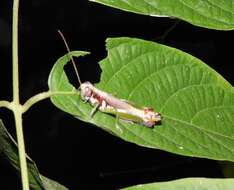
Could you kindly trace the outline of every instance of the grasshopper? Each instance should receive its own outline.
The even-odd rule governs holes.
[[[154,111],[153,108],[147,107],[139,108],[131,104],[126,100],[120,99],[108,93],[97,88],[91,83],[87,81],[82,83],[80,79],[78,71],[73,58],[72,59],[72,55],[70,58],[77,76],[80,86],[78,89],[80,90],[80,94],[81,98],[84,102],[88,102],[92,107],[93,105],[93,110],[91,111],[90,116],[92,117],[95,113],[98,110],[102,112],[114,115],[119,119],[130,122],[135,123],[141,124],[141,125],[152,128],[157,124],[161,122],[161,117],[160,113]],[[60,31],[58,31],[65,44],[67,51],[70,52],[70,49],[63,35]]]

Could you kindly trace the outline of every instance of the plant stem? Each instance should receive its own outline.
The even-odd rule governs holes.
[[[18,18],[19,4],[19,0],[14,0],[13,5],[13,11],[12,32],[12,55],[13,63],[12,61],[13,67],[13,100],[12,104],[14,109],[13,110],[14,115],[15,119],[16,132],[18,145],[19,158],[20,162],[21,175],[22,185],[23,190],[29,190],[29,181],[28,177],[27,164],[25,151],[24,138],[23,132],[22,115],[22,108],[20,104],[19,97],[19,79],[18,58]]]
[[[0,108],[3,107],[10,109],[11,109],[11,103],[7,101],[3,100],[1,101],[0,102]]]
[[[77,91],[71,92],[56,92],[48,91],[46,92],[42,92],[38,94],[35,95],[26,101],[22,107],[22,111],[23,113],[27,111],[32,105],[40,101],[50,97],[54,95],[77,95]]]
[[[14,0],[13,9],[13,14],[12,31],[12,41],[13,45],[12,49],[13,69],[13,101],[17,104],[19,104],[19,77],[18,60],[18,14],[19,4],[19,0]]]
[[[14,109],[14,113],[16,128],[16,133],[18,145],[19,158],[20,162],[21,175],[22,187],[23,190],[29,190],[29,182],[28,173],[26,157],[25,149],[24,138],[23,130],[22,117],[22,112],[21,107],[18,106],[20,105],[16,105]]]

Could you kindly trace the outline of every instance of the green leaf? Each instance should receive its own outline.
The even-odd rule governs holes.
[[[60,184],[52,180],[41,175],[38,170],[33,160],[27,156],[27,162],[29,178],[30,183],[30,187],[35,190],[68,190],[67,188]],[[0,152],[4,152],[3,153],[6,158],[10,163],[18,172],[20,175],[20,167],[18,153],[17,144],[13,138],[8,132],[4,126],[1,120],[0,121]]]
[[[122,190],[183,190],[212,190],[232,190],[234,185],[234,179],[218,179],[200,178],[184,178],[186,179],[181,179],[168,182],[162,182],[147,184],[139,185],[131,187],[125,188]]]
[[[149,0],[151,1],[142,0],[89,0],[91,1],[99,3],[116,8],[127,11],[140,14],[159,17],[166,16],[178,18],[182,20],[186,21],[194,25],[212,29],[225,30],[230,30],[234,29],[234,5],[233,0],[188,0],[184,1],[172,0]]]
[[[45,189],[46,190],[69,190],[69,189],[57,182],[44,176],[40,174],[41,179],[43,183],[43,185]]]
[[[96,86],[101,89],[114,95],[121,99],[125,99],[137,105],[153,107],[158,112],[162,114],[162,123],[151,129],[138,124],[133,124],[122,121],[117,121],[116,117],[98,111],[91,119],[90,115],[92,108],[89,104],[82,101],[78,90],[76,95],[58,95],[51,98],[53,102],[56,106],[82,120],[96,125],[127,141],[143,146],[160,149],[171,152],[183,155],[201,157],[220,160],[229,160],[234,161],[234,129],[233,125],[234,105],[234,92],[233,88],[225,79],[212,69],[196,58],[179,50],[155,43],[138,39],[126,38],[113,38],[107,40],[107,44],[108,56],[99,63],[102,69],[101,81]],[[52,91],[64,91],[75,92],[76,90],[69,82],[63,69],[64,65],[69,61],[69,56],[65,55],[56,62],[50,74],[49,82],[49,86]],[[77,55],[77,52],[71,52],[71,55]]]

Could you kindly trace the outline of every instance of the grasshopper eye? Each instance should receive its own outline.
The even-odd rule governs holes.
[[[85,96],[90,97],[92,96],[92,91],[89,87],[85,87]]]

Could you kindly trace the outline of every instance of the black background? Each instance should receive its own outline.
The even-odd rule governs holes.
[[[58,35],[57,30],[59,29],[65,34],[71,49],[90,51],[91,55],[80,61],[85,63],[78,66],[83,81],[98,82],[101,71],[97,63],[106,56],[105,41],[106,37],[116,37],[125,36],[141,38],[162,43],[185,51],[201,59],[226,78],[229,82],[233,84],[233,35],[232,31],[219,31],[200,28],[181,21],[165,18],[154,18],[125,12],[83,0],[59,1],[35,0],[27,1],[21,0],[20,5],[19,32],[20,46],[19,50],[21,103],[36,93],[47,90],[47,80],[50,70],[57,59],[66,53],[63,42]],[[162,151],[145,148],[123,141],[91,125],[86,124],[59,110],[51,104],[49,99],[34,105],[24,116],[24,127],[27,152],[33,158],[42,174],[63,184],[71,189],[116,189],[136,184],[169,180],[187,177],[223,177],[221,169],[216,161],[180,156]],[[1,82],[0,99],[10,99],[12,93],[11,78],[11,23],[12,1],[0,1],[0,76]],[[0,153],[0,189],[20,189],[20,181],[14,170]],[[12,114],[8,111],[2,108],[0,115],[11,134],[15,136],[14,124]],[[175,28],[166,36],[162,38],[166,31],[176,24]],[[71,71],[71,81],[74,76]]]

